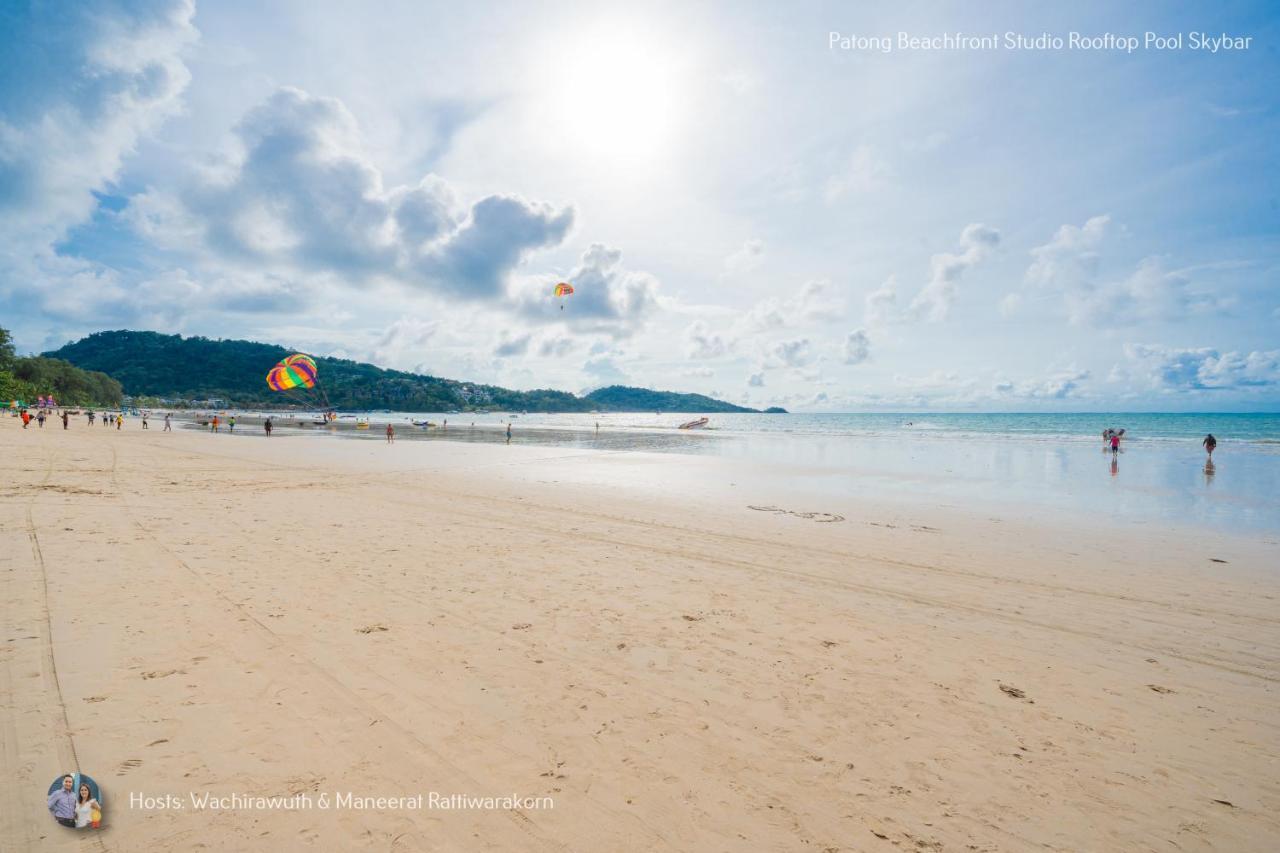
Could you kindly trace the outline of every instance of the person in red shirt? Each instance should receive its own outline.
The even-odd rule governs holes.
[[[1113,433],[1110,440],[1111,450],[1113,454],[1117,454],[1120,446],[1120,437],[1118,433]]]

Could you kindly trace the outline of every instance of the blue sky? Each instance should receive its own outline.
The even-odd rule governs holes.
[[[1265,4],[1012,4],[837,3],[631,4],[222,3],[98,2],[69,13],[46,4],[6,3],[0,39],[0,320],[24,351],[43,351],[98,329],[131,328],[254,339],[460,379],[579,391],[615,382],[714,394],[739,403],[807,410],[1280,410],[1280,199],[1276,163],[1279,16]],[[1069,33],[1183,36],[1182,50],[832,50],[830,33],[891,38],[955,33],[1067,37]],[[1193,50],[1192,32],[1250,38],[1247,49]],[[569,279],[578,290],[559,311],[551,286]]]

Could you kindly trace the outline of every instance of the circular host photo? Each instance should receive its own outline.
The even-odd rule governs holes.
[[[48,790],[48,808],[54,820],[65,827],[79,829],[100,827],[102,819],[102,797],[98,784],[90,776],[80,773],[63,774],[54,779]]]

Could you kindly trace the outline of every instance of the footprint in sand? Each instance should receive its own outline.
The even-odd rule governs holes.
[[[185,674],[185,670],[181,669],[170,669],[166,670],[149,671],[142,673],[142,679],[147,680],[169,677],[175,674]]]
[[[86,697],[82,700],[87,703],[96,703],[104,701],[109,697],[103,696],[92,696],[90,697]]]
[[[1154,684],[1148,684],[1147,687],[1153,691],[1162,694],[1170,694],[1176,692],[1169,688]]]
[[[828,523],[844,521],[844,517],[833,513],[809,511],[796,511],[770,506],[762,506],[748,505],[748,508],[754,511],[767,512],[789,515],[822,523]]]
[[[377,632],[384,632],[389,631],[389,627],[379,624],[367,626],[356,629],[358,633],[365,634],[369,634]]]
[[[1034,700],[1027,699],[1025,692],[1021,689],[1010,685],[1003,684],[999,684],[999,689],[1012,698],[1023,700],[1028,702],[1034,704]]]
[[[142,760],[138,759],[127,759],[118,766],[117,771],[117,775],[123,775],[143,764]]]

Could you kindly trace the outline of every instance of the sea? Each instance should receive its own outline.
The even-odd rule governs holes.
[[[506,425],[512,425],[510,444],[554,448],[558,452],[698,455],[722,463],[699,471],[721,471],[740,490],[754,483],[759,494],[782,486],[820,496],[920,503],[949,507],[1000,506],[1021,514],[1050,514],[1121,523],[1225,529],[1274,537],[1280,534],[1280,415],[1267,413],[994,413],[710,414],[705,429],[678,429],[698,413],[493,413],[343,412],[333,428],[317,427],[295,413],[278,413],[277,424],[283,431],[383,441],[385,423],[396,426],[397,439],[506,443]],[[1113,454],[1102,440],[1104,429],[1124,430],[1119,454]],[[1219,443],[1211,461],[1200,443],[1211,433]],[[680,485],[694,491],[711,485],[710,474]],[[563,475],[570,478],[592,468],[580,464]],[[362,420],[372,425],[366,431],[353,428]]]

